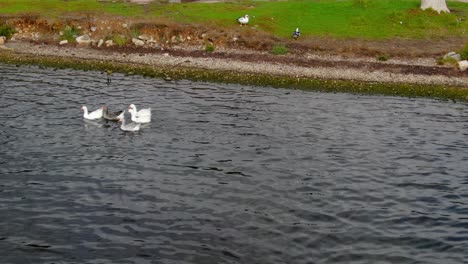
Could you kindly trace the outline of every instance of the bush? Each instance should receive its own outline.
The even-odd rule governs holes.
[[[124,35],[114,35],[109,39],[113,39],[112,40],[115,44],[119,46],[123,46],[127,44],[129,41],[129,39]]]
[[[276,55],[283,55],[288,53],[289,51],[287,47],[285,45],[281,44],[278,44],[273,46],[271,52]]]
[[[380,61],[385,61],[389,60],[390,56],[386,54],[382,54],[382,55],[377,56],[377,60]]]
[[[215,50],[215,49],[214,45],[210,44],[206,44],[205,49],[206,52],[214,52]]]
[[[461,60],[468,60],[468,43],[467,43],[462,50],[459,51],[460,57],[461,55]]]
[[[80,34],[81,33],[79,29],[73,26],[69,26],[67,25],[63,31],[63,35],[61,36],[60,40],[66,40],[69,42],[76,42],[76,39]]]
[[[440,65],[449,65],[455,67],[458,65],[458,61],[454,58],[450,57],[446,58],[441,58],[437,60],[437,64]]]
[[[7,38],[8,39],[12,37],[12,35],[16,33],[16,29],[13,26],[6,24],[2,25],[0,25],[0,36],[3,36]]]

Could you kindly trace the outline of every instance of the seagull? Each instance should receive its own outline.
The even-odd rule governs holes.
[[[240,16],[237,20],[241,26],[243,25],[247,25],[249,22],[249,17],[247,13],[245,16],[241,17]]]
[[[300,34],[299,28],[296,28],[296,29],[292,36],[294,39],[299,39],[297,38],[301,35]]]

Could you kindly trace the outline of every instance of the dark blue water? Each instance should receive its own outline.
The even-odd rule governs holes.
[[[249,263],[467,263],[468,258],[468,105],[431,100],[342,94],[327,94],[267,88],[163,80],[114,74],[111,85],[106,85],[106,76],[100,73],[0,65],[0,263]],[[125,109],[130,103],[153,109],[153,121],[136,133],[120,131],[117,123],[85,122],[80,111],[81,104],[93,109],[105,104],[112,110]]]

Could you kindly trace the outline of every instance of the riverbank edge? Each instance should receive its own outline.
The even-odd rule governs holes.
[[[156,67],[151,65],[128,62],[72,57],[19,53],[8,50],[0,50],[0,63],[19,65],[33,65],[61,69],[69,68],[83,71],[91,70],[109,73],[113,72],[131,75],[139,75],[147,77],[162,78],[168,81],[184,79],[196,81],[223,83],[231,83],[244,85],[263,86],[277,88],[297,89],[307,91],[362,94],[371,95],[382,95],[414,98],[421,97],[464,102],[468,102],[468,91],[467,87],[437,84],[394,83],[382,82],[373,82],[350,80],[334,80],[304,77],[246,72],[218,69],[199,69],[191,67],[177,66],[160,66]]]

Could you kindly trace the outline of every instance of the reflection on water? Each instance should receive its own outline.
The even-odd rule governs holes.
[[[114,75],[111,85],[106,85],[106,75],[100,73],[0,65],[0,147],[0,253],[3,263],[349,263],[462,263],[468,261],[468,139],[467,105],[429,100],[337,94],[326,94],[265,88],[176,81],[172,82],[135,76]],[[125,109],[130,103],[153,108],[153,121],[137,133],[124,133],[115,122],[84,122],[80,110],[82,104],[94,109],[105,104],[112,110]]]

